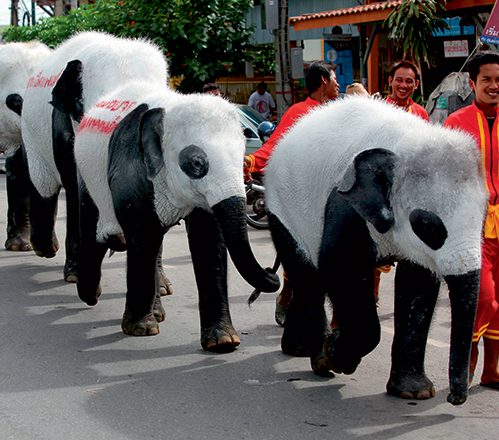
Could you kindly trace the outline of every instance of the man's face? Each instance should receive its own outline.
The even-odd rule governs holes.
[[[404,67],[399,67],[395,72],[393,77],[389,76],[389,84],[392,89],[392,94],[394,99],[398,101],[404,101],[409,99],[419,85],[419,81],[416,79],[416,75],[414,71],[410,68]]]
[[[476,101],[478,105],[482,104],[490,106],[496,106],[499,102],[499,64],[485,64],[480,66],[476,82],[470,79],[470,87],[475,91],[476,97]]]
[[[266,91],[265,87],[261,86],[257,88],[257,91],[259,95],[264,95]]]
[[[329,99],[333,100],[338,98],[339,94],[339,86],[337,82],[336,75],[334,71],[331,71],[331,74],[330,79],[327,83],[325,88],[325,92]]]
[[[206,93],[215,95],[216,96],[222,96],[221,91],[217,89],[213,89],[206,92]]]

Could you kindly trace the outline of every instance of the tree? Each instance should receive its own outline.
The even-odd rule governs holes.
[[[169,59],[171,76],[184,76],[180,87],[184,92],[199,91],[204,83],[214,81],[217,77],[243,65],[247,55],[246,50],[250,45],[251,28],[247,28],[245,22],[246,13],[253,4],[252,0],[149,0],[145,2],[138,0],[98,0],[95,4],[83,6],[70,12],[67,16],[42,19],[40,24],[31,27],[9,28],[4,32],[4,41],[26,41],[37,39],[53,48],[77,32],[93,30],[103,31],[122,37],[141,37],[148,38],[161,47]]]
[[[434,66],[435,60],[434,45],[431,44],[435,31],[440,30],[449,29],[447,22],[436,14],[446,10],[444,6],[439,4],[436,0],[403,0],[402,3],[395,8],[382,24],[390,29],[395,41],[397,47],[402,49],[404,58],[411,59],[419,65],[423,59],[429,66]],[[385,7],[389,7],[389,1]]]

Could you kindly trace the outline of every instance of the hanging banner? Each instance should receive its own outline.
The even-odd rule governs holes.
[[[493,8],[492,12],[482,34],[480,38],[481,42],[489,44],[499,44],[499,9],[497,6],[497,0]]]

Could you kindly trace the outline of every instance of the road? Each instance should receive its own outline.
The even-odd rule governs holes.
[[[382,326],[382,340],[376,350],[365,358],[354,375],[326,379],[313,375],[308,359],[285,356],[280,350],[281,328],[274,323],[275,294],[264,294],[249,308],[246,301],[252,290],[231,266],[229,277],[230,304],[233,322],[243,342],[234,353],[212,354],[201,350],[196,287],[184,228],[183,224],[172,229],[165,237],[164,263],[166,272],[174,285],[174,294],[162,300],[168,313],[159,335],[151,337],[131,337],[123,334],[119,326],[124,306],[125,278],[125,254],[117,254],[105,260],[102,279],[103,294],[96,307],[88,307],[78,299],[75,286],[62,280],[64,255],[62,249],[54,259],[41,259],[33,253],[16,253],[0,249],[0,429],[0,440],[101,440],[147,439],[198,440],[243,439],[247,440],[370,439],[435,439],[498,440],[499,392],[473,384],[467,404],[455,408],[446,402],[450,317],[446,290],[442,289],[430,336],[426,359],[427,373],[434,382],[437,392],[436,397],[426,401],[401,400],[387,395],[385,389],[390,367],[390,350],[393,333],[393,273],[382,276],[379,314]],[[250,242],[259,261],[266,266],[273,264],[274,252],[268,232],[251,229]],[[0,244],[5,242],[6,216],[5,175],[0,175]],[[61,198],[57,227],[60,242],[64,243],[65,207]]]

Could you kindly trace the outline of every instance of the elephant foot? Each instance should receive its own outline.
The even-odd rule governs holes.
[[[157,322],[163,322],[166,318],[166,312],[162,305],[161,301],[161,297],[158,295],[156,295],[153,306],[153,314]]]
[[[26,231],[20,232],[16,234],[9,235],[5,243],[5,249],[13,251],[29,251],[34,250],[30,242],[30,234],[29,229]]]
[[[298,357],[309,357],[309,351],[303,338],[298,335],[294,332],[290,331],[289,327],[285,327],[283,335],[281,339],[281,348],[283,353],[291,356]]]
[[[169,279],[165,276],[164,271],[162,264],[158,264],[159,290],[159,292],[161,296],[165,296],[173,294],[173,286]]]
[[[153,313],[150,313],[144,316],[138,318],[134,318],[131,313],[127,310],[125,310],[123,317],[121,328],[125,334],[133,336],[144,336],[157,335],[160,331],[158,323]]]
[[[37,256],[48,258],[53,258],[56,254],[59,249],[59,242],[55,234],[52,234],[51,240],[41,240],[38,236],[34,235],[31,236],[31,243],[34,250]]]
[[[331,369],[335,373],[349,375],[353,374],[357,368],[361,361],[361,358],[342,358],[333,352],[335,352],[334,344],[339,335],[339,329],[334,329],[332,334],[327,337],[323,349],[323,353],[325,360]]]
[[[64,280],[67,282],[72,283],[76,283],[77,281],[77,263],[73,261],[67,260],[66,261],[64,269]]]
[[[239,337],[232,325],[221,326],[201,329],[201,345],[204,350],[221,353],[225,353],[233,351],[241,342]]]
[[[331,370],[327,361],[322,353],[319,353],[318,355],[311,358],[311,364],[313,372],[317,375],[321,377],[334,377],[334,373]]]
[[[284,340],[284,337],[281,341],[281,348],[283,353],[291,356],[298,357],[308,357],[309,355],[308,349],[306,348],[305,344],[302,344],[297,341]]]
[[[403,399],[414,399],[421,400],[428,399],[435,396],[435,389],[433,383],[424,375],[420,376],[410,375],[396,375],[392,372],[386,387],[388,394]]]
[[[84,289],[79,286],[78,287],[78,295],[81,300],[87,304],[87,305],[92,306],[96,305],[98,303],[98,299],[102,293],[102,289],[100,283],[99,284],[96,290],[89,290],[94,293],[89,293],[89,294],[84,292],[85,289]]]

